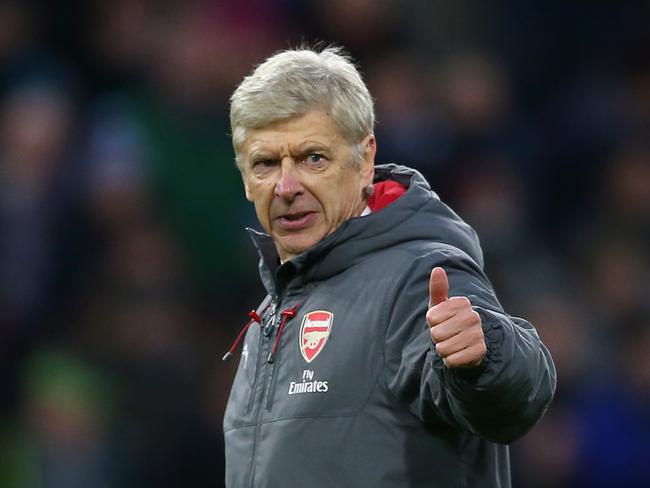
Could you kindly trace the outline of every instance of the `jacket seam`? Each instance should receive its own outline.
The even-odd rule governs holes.
[[[392,299],[384,306],[382,311],[386,326],[384,330],[383,342],[384,346],[382,349],[383,361],[382,373],[388,372],[388,368],[387,357],[397,357],[399,360],[399,364],[401,364],[401,355],[393,355],[392,350],[387,344],[386,338],[390,327],[390,315],[389,311],[393,309],[396,302],[399,291],[402,289],[402,285],[408,280],[409,274],[414,268],[417,260],[413,260],[410,266],[404,274],[401,280],[396,285],[392,295]],[[391,397],[415,419],[421,422],[418,416],[413,412],[411,410],[408,405],[397,396],[387,383],[385,386]],[[409,364],[407,367],[413,371],[416,371],[416,368],[411,368]]]
[[[264,424],[268,424],[283,420],[306,419],[319,419],[348,418],[358,416],[361,411],[362,410],[348,414],[330,415],[325,414],[321,415],[297,415],[281,417],[270,419],[263,420],[259,422],[260,425]],[[224,433],[248,427],[252,427],[258,425],[257,423],[247,423],[235,425],[228,429],[223,431]]]

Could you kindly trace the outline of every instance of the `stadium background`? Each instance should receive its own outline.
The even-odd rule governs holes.
[[[378,161],[412,164],[428,177],[436,191],[479,231],[489,271],[504,307],[533,321],[554,356],[559,373],[557,398],[542,423],[512,447],[515,487],[650,486],[650,238],[650,10],[648,2],[528,0],[437,0],[27,1],[1,1],[0,5],[0,487],[141,487],[220,486],[223,478],[222,415],[235,365],[219,362],[249,311],[264,296],[256,275],[256,257],[242,227],[257,224],[243,194],[228,137],[227,99],[238,81],[257,63],[276,50],[315,40],[341,43],[355,56],[377,102]]]

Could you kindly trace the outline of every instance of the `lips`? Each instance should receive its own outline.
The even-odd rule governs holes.
[[[310,211],[302,211],[300,212],[293,212],[284,214],[275,219],[276,221],[281,228],[285,230],[298,230],[303,229],[311,225],[316,217],[316,212]]]

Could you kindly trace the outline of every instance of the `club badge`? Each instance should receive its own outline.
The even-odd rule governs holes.
[[[307,313],[304,317],[301,325],[300,334],[300,350],[303,357],[308,364],[321,352],[325,345],[329,336],[333,319],[333,314],[327,311],[320,310]]]

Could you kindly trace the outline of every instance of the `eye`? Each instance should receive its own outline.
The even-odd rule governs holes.
[[[253,166],[271,167],[275,165],[275,161],[271,159],[260,159],[262,160],[258,160],[253,163]]]
[[[271,168],[277,164],[277,162],[275,159],[267,158],[259,158],[261,159],[257,159],[253,160],[253,165],[252,163],[253,168]]]
[[[271,171],[275,167],[276,167],[278,163],[276,160],[268,158],[263,158],[252,161],[252,166],[254,173],[259,175],[261,174],[265,174]]]
[[[311,153],[307,155],[304,161],[307,165],[313,167],[318,168],[323,166],[327,162],[327,158],[323,155],[319,153]]]

